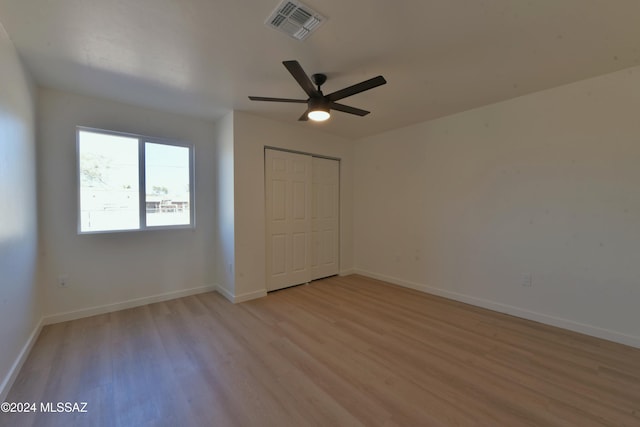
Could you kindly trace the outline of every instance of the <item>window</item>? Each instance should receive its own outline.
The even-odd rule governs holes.
[[[78,225],[80,233],[89,233],[168,228],[194,227],[193,184],[193,147],[156,138],[78,127],[77,136],[79,197],[79,216]]]

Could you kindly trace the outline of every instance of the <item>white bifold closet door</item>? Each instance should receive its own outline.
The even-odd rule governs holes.
[[[311,224],[312,228],[311,271],[311,280],[313,280],[338,274],[339,270],[339,161],[324,158],[312,157],[312,207]]]
[[[271,291],[307,282],[319,278],[337,274],[339,270],[338,256],[339,240],[339,161],[317,158],[307,155],[276,150],[265,149],[265,158],[267,258],[267,290]]]

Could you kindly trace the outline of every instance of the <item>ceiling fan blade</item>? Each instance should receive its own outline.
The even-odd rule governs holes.
[[[249,96],[249,99],[253,101],[262,101],[277,102],[298,103],[307,103],[307,100],[303,100],[284,98],[259,97],[255,96]]]
[[[335,102],[331,102],[330,107],[331,109],[360,116],[364,116],[370,113],[369,111],[364,110],[349,106],[341,104]]]
[[[325,97],[331,101],[336,101],[356,94],[376,87],[387,83],[383,76],[378,76],[362,82],[337,91],[330,94]]]
[[[298,120],[299,121],[308,121],[308,113],[309,111],[308,108]]]
[[[313,98],[319,96],[319,94],[312,82],[302,68],[298,61],[292,60],[290,61],[283,61],[283,64],[295,79],[309,97]]]

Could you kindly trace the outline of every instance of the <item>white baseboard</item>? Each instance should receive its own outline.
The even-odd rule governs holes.
[[[267,295],[266,289],[247,293],[238,295],[233,294],[228,290],[220,285],[216,285],[215,290],[222,295],[232,303],[239,303],[263,297]]]
[[[467,295],[436,288],[422,284],[355,268],[354,273],[431,294],[514,316],[561,328],[634,347],[640,348],[640,337],[626,334],[545,314],[536,312],[521,308]]]
[[[339,271],[339,275],[340,277],[347,276],[352,274],[356,274],[358,272],[354,269],[347,269]]]
[[[235,296],[235,303],[239,303],[259,298],[266,297],[267,293],[266,288],[265,290],[261,290],[247,293],[238,295]]]
[[[215,291],[216,287],[212,285],[205,286],[180,290],[168,292],[151,296],[138,298],[121,302],[92,307],[46,316],[43,319],[43,325],[47,325],[67,321],[108,313],[149,304],[188,296],[208,292]]]
[[[0,385],[0,402],[4,402],[23,365],[27,358],[43,327],[43,318],[38,322],[18,355],[11,368]]]
[[[215,287],[216,291],[226,298],[228,300],[233,303],[235,298],[234,294],[229,291],[225,288],[220,285],[216,285]]]

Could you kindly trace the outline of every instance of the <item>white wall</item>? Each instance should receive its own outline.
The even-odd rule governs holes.
[[[199,290],[214,283],[214,233],[215,169],[214,124],[205,121],[104,100],[47,89],[39,92],[38,127],[38,145],[40,161],[39,192],[42,245],[42,280],[45,288],[47,321],[60,320],[135,304],[157,296],[177,296]],[[86,235],[77,235],[77,197],[75,129],[77,125],[169,138],[195,144],[196,230],[180,229]],[[69,281],[68,288],[58,288],[57,279],[60,274],[68,274]]]
[[[404,285],[640,347],[640,68],[634,68],[363,139],[356,144],[354,231],[356,270]],[[522,274],[532,273],[533,286],[522,287]]]
[[[215,177],[216,197],[215,220],[216,228],[214,245],[215,263],[215,283],[221,293],[233,301],[235,293],[235,232],[234,217],[235,213],[234,204],[234,112],[230,113],[216,122],[215,131]]]
[[[0,23],[0,104],[0,318],[0,402],[2,402],[16,374],[21,360],[38,330],[39,321],[41,316],[40,293],[36,278],[37,266],[37,244],[38,238],[37,225],[35,127],[34,119],[35,99],[34,89],[29,76],[23,68],[15,50]]]
[[[353,190],[353,142],[321,131],[321,127],[313,128],[314,124],[308,123],[306,127],[284,124],[237,111],[234,115],[235,221],[235,299],[241,300],[264,295],[266,291],[265,242],[264,147],[267,146],[338,158],[341,158],[340,180],[340,207],[341,211],[340,248],[340,272],[351,271],[353,264],[353,238],[352,234]]]

